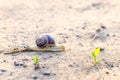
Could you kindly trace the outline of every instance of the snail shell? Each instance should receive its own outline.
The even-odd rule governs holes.
[[[54,46],[55,46],[55,41],[52,37],[48,35],[45,35],[41,37],[36,39],[36,41],[35,41],[37,46],[41,48],[49,47]]]

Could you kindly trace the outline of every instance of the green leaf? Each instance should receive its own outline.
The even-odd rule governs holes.
[[[35,65],[39,64],[39,56],[37,55],[35,55],[33,61]]]
[[[100,52],[100,48],[96,48],[93,52],[92,50],[92,56],[94,59],[95,64],[99,63],[101,61],[97,59],[97,55],[98,56]]]
[[[96,48],[96,49],[97,50],[93,51],[93,55],[96,56],[98,56],[100,52],[100,48]]]

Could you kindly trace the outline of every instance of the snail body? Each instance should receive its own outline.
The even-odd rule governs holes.
[[[41,37],[36,39],[36,41],[35,41],[37,46],[41,48],[50,47],[55,46],[55,41],[52,37],[48,35],[45,35]]]

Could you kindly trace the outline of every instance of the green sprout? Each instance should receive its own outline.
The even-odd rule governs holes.
[[[33,61],[35,65],[39,65],[40,60],[39,62],[39,56],[37,55],[35,55],[33,59]]]
[[[96,48],[93,52],[92,50],[92,56],[94,60],[94,63],[95,65],[99,63],[100,61],[100,59],[97,59],[97,57],[100,53],[100,48]]]

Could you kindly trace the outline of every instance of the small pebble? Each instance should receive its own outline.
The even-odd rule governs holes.
[[[47,68],[44,66],[42,66],[42,68]]]
[[[18,65],[23,66],[23,64],[21,63]]]
[[[23,65],[23,68],[26,68],[27,66],[28,65]]]
[[[21,44],[22,49],[23,48],[25,48],[29,47],[29,46],[25,44]]]
[[[106,74],[109,74],[109,72],[106,72]]]
[[[100,48],[100,51],[104,51],[104,48]]]
[[[36,70],[40,69],[40,67],[36,65],[35,64],[34,70]]]
[[[48,76],[51,74],[49,73],[43,73],[43,75]]]
[[[110,36],[108,33],[106,36]]]
[[[106,29],[106,27],[102,25],[101,26],[102,29]]]
[[[57,74],[54,73],[43,73],[44,76],[53,76]]]
[[[115,35],[112,36],[115,37]]]
[[[70,65],[67,66],[72,67],[74,66],[70,64]]]
[[[19,66],[19,65],[15,60],[14,65],[15,66]]]
[[[21,61],[29,61],[29,59],[24,59]]]
[[[77,34],[76,37],[80,38],[81,36]]]
[[[3,62],[6,62],[6,60],[3,60]]]
[[[16,62],[15,60],[14,65],[15,66],[23,66],[23,68],[25,64],[20,62]]]
[[[6,70],[2,69],[0,71],[2,72],[6,72]]]
[[[32,78],[34,79],[32,80],[35,80],[39,78],[36,76]]]
[[[101,4],[102,3],[92,3],[92,6],[95,7],[99,8]]]

